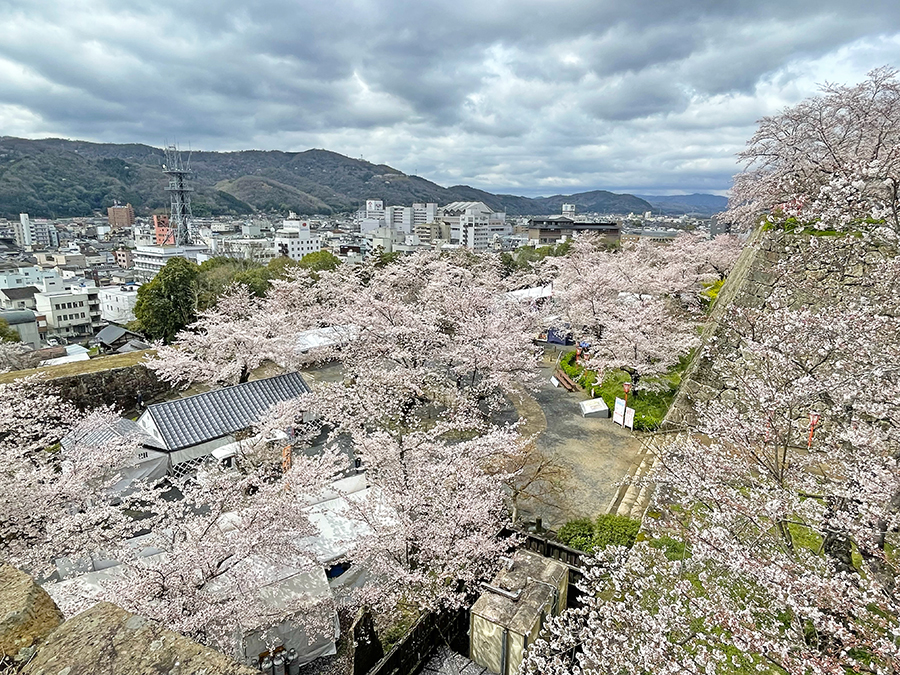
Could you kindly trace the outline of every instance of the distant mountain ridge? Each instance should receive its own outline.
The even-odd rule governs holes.
[[[710,216],[723,211],[727,208],[728,198],[716,195],[695,193],[687,195],[655,196],[642,195],[638,197],[652,204],[654,212],[661,212],[668,215],[692,214],[702,216]]]
[[[379,198],[391,205],[408,205],[414,202],[482,201],[511,215],[544,215],[560,213],[562,203],[573,203],[581,213],[641,213],[655,209],[648,199],[598,190],[576,194],[534,198],[492,193],[461,185],[446,188],[418,176],[409,176],[387,165],[379,165],[320,149],[300,152],[264,151],[211,152],[197,151],[190,153],[194,194],[192,200],[194,215],[241,215],[259,212],[329,214],[356,210],[369,198]],[[0,217],[15,218],[24,211],[35,217],[78,217],[104,210],[115,202],[131,203],[139,215],[168,208],[167,179],[161,169],[165,157],[162,149],[140,144],[108,144],[60,139],[32,140],[0,136]]]

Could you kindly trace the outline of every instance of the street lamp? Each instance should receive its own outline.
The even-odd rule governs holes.
[[[633,386],[632,382],[625,382],[623,383],[623,387],[625,394],[625,402],[627,408],[627,404],[628,396],[631,391]]]
[[[809,412],[809,425],[808,450],[811,449],[811,446],[814,430],[819,421],[821,416],[818,412]]]

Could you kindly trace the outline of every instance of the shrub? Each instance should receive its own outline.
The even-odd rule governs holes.
[[[640,527],[640,521],[623,516],[604,514],[597,517],[592,544],[593,549],[600,549],[610,545],[630,547],[634,544]]]
[[[581,518],[567,521],[559,530],[557,534],[557,538],[560,542],[569,547],[584,551],[588,551],[591,547],[594,534],[594,526],[591,518]]]
[[[569,521],[561,527],[556,538],[563,544],[590,554],[609,545],[630,547],[635,543],[640,526],[640,521],[622,516],[605,514],[597,517],[596,521],[586,518],[580,518]]]

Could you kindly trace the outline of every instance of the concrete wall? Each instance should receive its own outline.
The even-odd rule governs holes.
[[[503,628],[496,624],[476,614],[471,614],[470,645],[470,659],[475,662],[484,666],[494,673],[501,673],[501,656]]]

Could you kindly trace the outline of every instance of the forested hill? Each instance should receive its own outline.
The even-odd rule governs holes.
[[[415,202],[483,201],[512,215],[559,213],[563,202],[575,203],[580,212],[616,213],[641,212],[653,209],[647,201],[628,195],[597,191],[535,199],[510,195],[497,195],[465,186],[446,188],[419,177],[409,176],[386,165],[377,165],[324,150],[315,149],[302,152],[260,151],[220,152],[193,151],[191,158],[194,215],[200,216],[295,211],[302,214],[347,212],[356,209],[368,198],[382,198],[386,204],[408,205]],[[23,211],[37,217],[86,216],[116,202],[133,204],[138,215],[167,208],[166,178],[160,169],[165,155],[161,149],[139,144],[103,144],[57,139],[31,140],[0,136],[0,217],[14,218]]]

